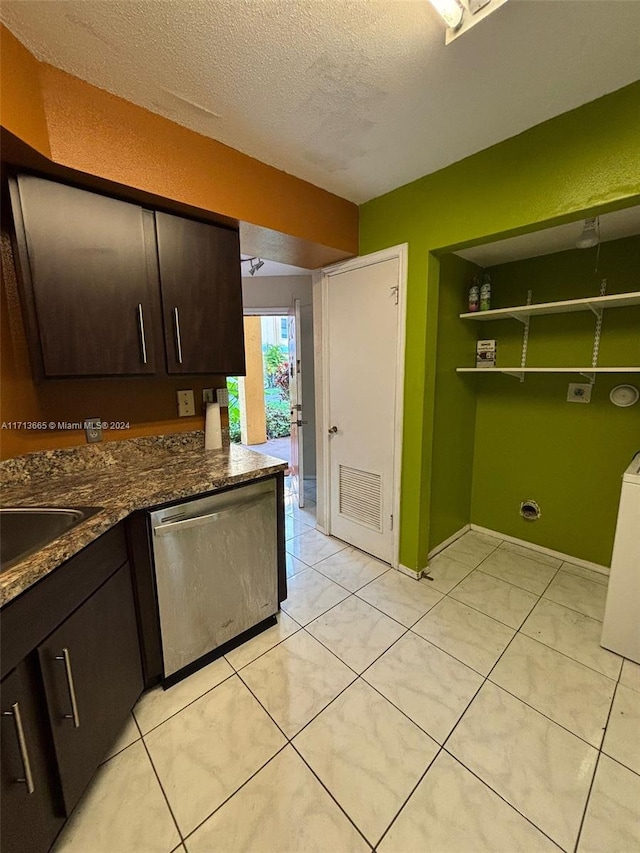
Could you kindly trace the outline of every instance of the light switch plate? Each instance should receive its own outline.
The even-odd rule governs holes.
[[[207,388],[202,390],[202,400],[204,405],[214,402],[214,390],[211,388]]]
[[[195,410],[194,393],[192,389],[187,390],[181,390],[177,391],[178,415],[180,417],[195,416]]]
[[[591,395],[592,385],[588,383],[569,383],[569,387],[567,397],[568,402],[589,403],[591,400]]]
[[[227,388],[219,388],[216,390],[217,400],[218,404],[222,407],[228,407],[229,403],[229,394]]]

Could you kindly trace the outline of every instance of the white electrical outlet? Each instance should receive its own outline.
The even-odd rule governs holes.
[[[568,402],[589,403],[591,400],[591,395],[592,385],[588,383],[569,383],[567,398]]]
[[[87,443],[94,443],[102,441],[102,422],[100,418],[89,418],[84,421],[85,434]]]
[[[178,415],[180,417],[195,416],[195,411],[194,392],[190,388],[189,390],[181,390],[177,391]]]

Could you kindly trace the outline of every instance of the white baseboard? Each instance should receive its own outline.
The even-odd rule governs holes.
[[[399,563],[397,570],[402,573],[414,579],[418,580],[423,576],[424,568],[417,571],[411,569]]]
[[[569,562],[573,564],[607,576],[611,573],[609,568],[596,563],[572,556],[568,554],[550,549],[542,546],[477,525],[471,524],[470,529],[474,531],[499,538],[510,543],[519,545],[565,562]]]
[[[468,524],[460,529],[445,540],[434,547],[428,554],[428,559],[431,559],[471,529],[472,525]]]

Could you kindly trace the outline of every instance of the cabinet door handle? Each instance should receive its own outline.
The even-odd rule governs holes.
[[[80,722],[76,697],[70,657],[69,652],[67,648],[62,648],[62,655],[55,657],[55,660],[63,661],[64,663],[71,706],[72,713],[63,715],[65,719],[72,719],[75,728],[79,728]]]
[[[179,319],[179,312],[177,307],[174,307],[173,309],[176,343],[178,363],[182,364],[183,360],[181,342],[180,324]]]
[[[12,710],[3,712],[3,716],[12,716],[14,720],[16,731],[24,772],[24,778],[19,778],[15,781],[25,783],[29,794],[33,794],[35,789],[30,761],[18,702],[11,705]]]
[[[139,303],[137,307],[139,328],[141,348],[142,354],[142,362],[147,365],[147,355],[145,334],[144,325],[143,311],[142,304]]]

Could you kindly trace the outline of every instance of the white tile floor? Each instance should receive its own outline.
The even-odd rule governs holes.
[[[375,560],[312,529],[313,502],[303,515],[288,504],[289,591],[279,624],[167,691],[156,689],[143,696],[122,736],[89,788],[55,848],[56,853],[277,853],[377,851],[384,853],[553,853],[633,853],[640,845],[640,667],[598,647],[605,591],[602,577],[487,536],[469,532],[432,562],[433,581],[408,579]]]

